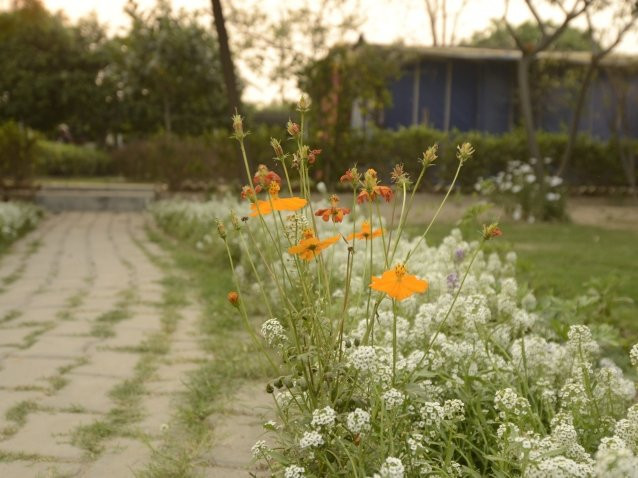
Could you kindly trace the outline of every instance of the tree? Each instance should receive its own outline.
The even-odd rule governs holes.
[[[530,42],[524,40],[508,20],[509,0],[506,0],[504,13],[502,21],[517,48],[522,53],[517,65],[517,77],[520,108],[528,142],[528,147],[531,157],[541,158],[540,150],[536,136],[536,131],[533,114],[530,81],[530,68],[540,52],[547,50],[554,45],[569,26],[572,21],[587,11],[592,5],[595,0],[573,0],[571,6],[567,6],[567,0],[546,0],[542,1],[524,0],[540,32],[540,37]],[[545,2],[547,7],[553,7],[562,17],[562,21],[555,26],[543,21],[539,14],[538,5]],[[535,165],[535,171],[540,184],[544,186],[544,161],[538,160]]]
[[[115,38],[108,46],[113,60],[98,76],[97,82],[113,119],[112,129],[116,131],[150,133],[162,128],[167,132],[196,134],[226,123],[228,103],[224,90],[218,51],[213,46],[217,42],[209,31],[198,24],[197,14],[189,14],[183,11],[173,12],[168,1],[159,0],[155,8],[142,12],[134,2],[128,2],[125,12],[131,17],[132,27],[126,36]]]
[[[601,9],[597,11],[597,15],[606,15],[610,20],[602,27],[594,24],[591,12],[585,11],[588,27],[589,47],[591,58],[586,70],[573,111],[568,133],[568,141],[562,156],[557,174],[562,176],[566,170],[571,157],[588,91],[591,84],[601,65],[603,59],[611,53],[618,45],[626,34],[635,26],[638,19],[638,4],[633,0],[617,0],[603,5]],[[616,86],[616,92],[623,90],[612,80],[612,86]]]
[[[105,39],[104,29],[93,19],[85,19],[76,26],[70,26],[62,16],[50,14],[38,0],[22,0],[14,3],[11,10],[0,13],[0,115],[0,120],[14,119],[36,129],[53,134],[60,123],[67,123],[76,137],[95,138],[97,124],[92,114],[99,108],[95,82],[96,73],[107,64],[100,52],[100,46]]]
[[[439,46],[454,45],[456,42],[456,30],[459,18],[465,8],[470,0],[424,0],[427,18],[428,17],[433,46]]]
[[[390,105],[392,100],[388,86],[390,80],[399,76],[403,57],[402,50],[391,47],[384,48],[360,43],[354,46],[339,46],[334,48],[322,59],[311,63],[304,69],[300,77],[300,87],[309,93],[313,101],[312,117],[316,124],[317,137],[326,151],[322,158],[323,170],[326,180],[330,180],[336,160],[339,156],[340,147],[348,138],[351,133],[351,119],[355,103],[362,116],[371,118],[373,122],[377,123],[384,108]]]
[[[240,109],[240,100],[238,92],[234,65],[230,51],[228,35],[226,28],[221,2],[221,0],[211,0],[214,22],[217,34],[223,75],[226,88],[228,103],[232,115],[236,109]]]
[[[229,26],[234,32],[231,38],[235,41],[233,50],[238,53],[238,61],[244,65],[246,70],[253,72],[255,82],[267,77],[276,86],[282,103],[296,98],[296,76],[310,63],[324,56],[336,45],[356,41],[362,20],[358,1],[346,0],[300,0],[296,2],[281,3],[278,10],[267,10],[265,3],[249,1],[235,1],[229,4]]]
[[[471,38],[463,43],[463,45],[470,46],[488,48],[517,49],[517,45],[512,35],[502,20],[492,20],[490,27],[483,31],[474,33]],[[587,32],[573,27],[568,26],[563,31],[556,39],[553,43],[548,46],[546,50],[561,51],[589,51],[591,47],[591,40]],[[538,25],[530,21],[526,21],[512,28],[515,34],[524,45],[532,45],[538,43],[542,37],[542,31]],[[556,25],[549,22],[547,24],[549,28],[556,29]]]

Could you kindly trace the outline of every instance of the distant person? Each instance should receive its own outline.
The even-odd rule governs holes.
[[[71,134],[70,129],[68,125],[64,123],[62,123],[58,126],[58,130],[57,141],[63,143],[71,143],[73,142],[73,138]]]

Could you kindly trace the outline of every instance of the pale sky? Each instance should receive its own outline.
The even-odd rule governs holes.
[[[359,0],[367,19],[361,30],[367,42],[375,43],[391,43],[401,39],[406,45],[431,45],[431,37],[423,0]],[[113,32],[128,25],[128,18],[122,11],[127,0],[44,0],[45,5],[52,11],[62,10],[68,18],[73,21],[94,12],[100,21],[109,25]],[[459,19],[457,29],[457,38],[467,38],[475,31],[483,30],[489,25],[490,19],[502,17],[504,10],[504,0],[469,0]],[[252,102],[267,103],[275,97],[276,91],[273,86],[261,81],[248,85],[244,93],[244,100]],[[511,0],[508,17],[510,22],[517,24],[529,19],[529,12],[522,0]],[[170,0],[175,9],[201,10],[210,16],[210,0]],[[626,36],[617,51],[623,53],[638,54],[638,35],[634,33]],[[136,0],[144,10],[155,5],[155,0]],[[599,26],[606,26],[610,20],[599,16],[593,19]],[[556,17],[556,12],[541,9],[541,17]],[[275,6],[282,0],[256,0]],[[458,5],[463,0],[447,0],[450,6]],[[0,0],[0,7],[6,8],[11,0]],[[212,26],[212,14],[209,18]],[[573,23],[582,27],[582,23]]]

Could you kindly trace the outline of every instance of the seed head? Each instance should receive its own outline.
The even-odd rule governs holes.
[[[462,164],[466,161],[471,158],[474,153],[474,149],[470,143],[466,142],[461,145],[457,146],[457,158]]]
[[[303,112],[307,112],[310,108],[311,102],[310,98],[306,95],[302,94],[298,102],[297,106],[298,111]]]
[[[282,147],[280,143],[277,139],[271,137],[270,142],[275,154],[276,159],[281,159],[284,155],[284,153]]]
[[[435,144],[431,146],[423,153],[423,157],[419,160],[424,167],[427,167],[433,163],[437,158],[438,146],[435,142]]]
[[[223,223],[220,219],[216,219],[217,230],[220,238],[221,238],[225,240],[227,236],[225,225]]]

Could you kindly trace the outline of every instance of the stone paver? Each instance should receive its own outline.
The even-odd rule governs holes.
[[[185,391],[189,373],[212,355],[202,350],[197,324],[202,312],[195,303],[179,311],[182,317],[169,337],[169,353],[156,357],[143,355],[139,346],[152,335],[162,332],[163,273],[139,246],[140,241],[151,254],[162,254],[162,249],[146,239],[145,226],[147,219],[142,213],[69,212],[47,217],[38,228],[13,246],[12,253],[0,258],[0,279],[15,273],[14,281],[0,290],[0,429],[5,435],[0,434],[0,478],[66,477],[81,478],[132,478],[149,464],[162,441],[162,425],[171,423],[176,413],[179,393]],[[270,398],[263,391],[263,384],[247,384],[212,421],[215,437],[214,448],[201,460],[203,476],[228,478],[266,475],[261,471],[250,467],[250,448],[263,434],[262,428]],[[79,446],[76,433],[81,426],[107,423],[120,405],[112,396],[112,391],[136,375],[141,358],[155,361],[156,367],[140,391],[141,419],[126,425],[126,438],[116,433],[98,445],[102,452],[92,454]],[[36,407],[25,407],[24,420],[6,420],[7,411],[26,401],[35,403]],[[127,313],[111,322],[104,313],[123,308]],[[36,240],[41,244],[35,250],[30,244]]]
[[[84,451],[70,444],[71,434],[76,427],[89,424],[95,420],[95,416],[87,414],[73,413],[49,413],[37,412],[29,414],[27,423],[14,435],[0,443],[0,448],[2,452],[35,454],[47,457],[55,457],[64,460],[81,460]]]
[[[179,374],[185,370],[181,365],[152,379],[169,386],[162,394],[142,396],[143,408],[141,422],[127,424],[129,430],[149,433],[138,439],[115,437],[102,445],[103,453],[94,455],[74,444],[73,436],[79,427],[107,421],[110,413],[117,405],[109,393],[135,374],[142,355],[134,350],[150,336],[161,331],[162,273],[138,246],[137,241],[146,241],[143,227],[147,219],[142,213],[69,212],[49,217],[33,232],[14,245],[12,253],[0,258],[0,278],[15,274],[14,281],[0,291],[0,318],[8,316],[12,319],[0,323],[0,430],[9,431],[0,441],[0,477],[23,478],[65,476],[84,478],[129,478],[148,463],[151,453],[147,438],[160,433],[161,424],[169,422],[174,411],[171,401],[184,384]],[[38,407],[26,411],[23,423],[6,420],[7,411],[25,401],[34,402]],[[126,317],[113,323],[98,318],[118,308],[126,308]],[[110,331],[106,338],[94,333],[97,323],[103,323]],[[41,241],[35,250],[29,244],[35,240]],[[161,363],[174,363],[170,354]],[[11,318],[14,310],[20,313]]]

